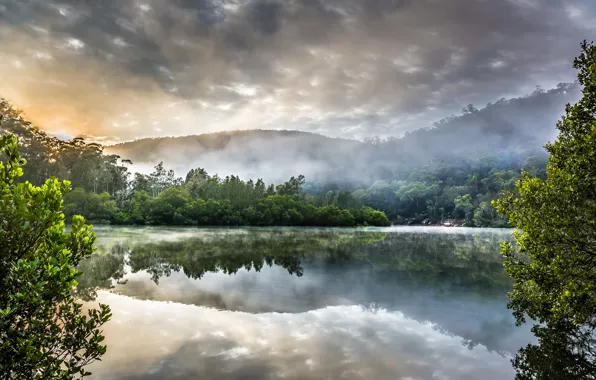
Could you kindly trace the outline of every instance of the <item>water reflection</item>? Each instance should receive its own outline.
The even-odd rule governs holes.
[[[135,346],[136,357],[106,356],[111,363],[109,372],[99,365],[95,372],[113,378],[245,378],[401,378],[445,378],[450,379],[501,378],[512,373],[506,356],[531,340],[529,332],[516,328],[505,305],[510,282],[504,274],[498,249],[500,241],[508,238],[508,231],[491,230],[387,229],[362,230],[304,229],[213,229],[106,228],[98,230],[100,253],[82,264],[85,275],[78,281],[81,297],[92,299],[98,296],[97,289],[111,288],[111,293],[99,292],[99,301],[111,304],[116,318],[107,331],[112,352],[127,352]],[[176,303],[147,302],[143,301],[172,301]],[[133,325],[135,333],[126,332]],[[151,330],[161,332],[152,337]]]
[[[357,277],[361,282],[373,275],[377,281],[384,281],[432,289],[436,294],[463,291],[467,293],[504,293],[510,286],[509,279],[504,275],[498,250],[499,242],[507,238],[507,234],[483,230],[467,234],[443,234],[418,232],[396,233],[361,230],[265,229],[211,230],[200,230],[189,236],[190,230],[159,231],[164,234],[162,240],[142,232],[159,232],[155,229],[115,229],[114,233],[109,229],[99,229],[99,253],[81,265],[84,275],[81,279],[79,290],[83,297],[93,298],[93,288],[111,288],[114,280],[125,278],[125,266],[132,273],[144,272],[150,274],[152,282],[159,284],[160,279],[180,273],[191,279],[201,279],[207,273],[237,274],[240,269],[259,272],[266,266],[284,268],[290,275],[303,276],[305,266],[312,270],[345,275],[355,270],[366,277]]]

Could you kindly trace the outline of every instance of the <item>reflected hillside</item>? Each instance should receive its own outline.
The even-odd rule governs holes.
[[[109,289],[122,280],[125,275],[125,267],[129,268],[130,273],[145,272],[151,274],[151,280],[158,285],[161,278],[170,276],[174,273],[183,273],[190,279],[201,279],[205,273],[214,273],[235,274],[241,269],[259,271],[265,266],[285,268],[290,275],[303,276],[303,261],[312,263],[315,258],[331,262],[349,261],[351,249],[382,241],[387,235],[383,232],[348,231],[293,229],[186,229],[149,228],[111,229],[100,228],[98,234],[99,238],[97,254],[80,264],[83,275],[79,280],[79,294],[86,299],[93,299],[96,289]],[[173,239],[169,231],[174,233]]]
[[[119,294],[143,300],[167,301],[210,308],[259,314],[270,313],[305,313],[337,306],[356,306],[373,313],[383,310],[400,313],[422,323],[431,323],[433,328],[445,334],[462,338],[468,348],[481,344],[494,351],[507,352],[520,346],[512,318],[506,307],[506,294],[511,285],[503,270],[499,249],[500,242],[509,238],[509,231],[481,229],[404,228],[393,229],[309,229],[293,228],[265,229],[101,228],[97,230],[99,250],[97,254],[80,265],[85,274],[80,278],[78,291],[81,298],[94,299],[97,289],[108,289]]]
[[[111,288],[124,280],[127,273],[147,273],[155,284],[174,274],[183,274],[190,279],[199,280],[207,273],[235,274],[240,270],[260,272],[264,267],[282,267],[289,275],[302,276],[307,270],[343,273],[343,278],[347,278],[346,273],[360,272],[359,282],[375,279],[375,283],[391,283],[414,287],[431,288],[440,293],[464,291],[470,293],[505,292],[511,283],[503,273],[501,259],[498,251],[499,243],[508,235],[478,230],[462,233],[441,234],[420,232],[390,233],[386,230],[280,229],[233,229],[179,230],[172,237],[166,229],[157,234],[158,229],[131,229],[134,233],[98,231],[100,246],[97,254],[80,265],[84,274],[79,281],[79,292],[83,297],[92,298],[96,288]]]

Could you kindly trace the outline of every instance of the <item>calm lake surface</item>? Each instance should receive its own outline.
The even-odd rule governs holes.
[[[250,228],[223,229],[96,227],[98,254],[81,264],[84,274],[79,283],[79,293],[91,306],[101,302],[112,306],[113,318],[104,328],[108,350],[102,361],[91,365],[92,379],[399,379],[407,380],[428,379],[512,379],[514,374],[509,361],[513,353],[533,339],[528,327],[516,327],[506,304],[511,283],[504,274],[499,253],[499,242],[511,239],[509,230],[428,227],[404,227],[357,229]]]

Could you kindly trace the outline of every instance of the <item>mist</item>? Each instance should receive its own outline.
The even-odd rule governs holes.
[[[529,330],[517,328],[506,306],[505,288],[500,285],[499,241],[509,238],[509,230],[444,229],[411,227],[356,230],[293,229],[243,229],[105,228],[96,229],[101,250],[131,262],[110,292],[99,291],[95,302],[110,304],[114,314],[112,322],[105,326],[106,342],[110,348],[100,364],[93,364],[94,378],[111,379],[206,378],[231,379],[262,378],[321,379],[334,378],[375,379],[400,378],[498,379],[513,376],[508,360],[518,348],[533,340]],[[249,267],[260,253],[259,241],[281,245],[291,257],[303,258],[301,276],[289,271],[276,261],[257,270]],[[421,256],[421,267],[409,264],[409,250]],[[98,257],[94,265],[97,274],[106,273]],[[182,262],[178,269],[169,271],[164,264]],[[197,279],[193,275],[205,268],[211,268]],[[209,252],[201,250],[199,242],[208,243]],[[378,258],[390,275],[374,263]],[[465,277],[479,287],[462,284]],[[276,256],[286,254],[274,249],[270,253]],[[440,276],[443,271],[451,272],[452,276]],[[495,276],[496,283],[483,280]],[[138,267],[140,261],[149,267]]]
[[[595,0],[0,0],[0,131],[3,165],[0,241],[16,242],[13,232],[35,235],[29,247],[10,244],[3,262],[12,305],[5,310],[7,337],[23,350],[4,345],[11,359],[0,371],[48,376],[67,367],[95,380],[222,379],[499,380],[545,372],[590,373],[592,356],[574,348],[590,345],[589,309],[573,310],[588,294],[579,282],[568,282],[588,253],[593,188],[585,179],[592,168],[580,153],[595,147],[588,130],[594,115],[593,93],[596,23]],[[103,310],[84,323],[76,316],[100,305]],[[37,276],[39,284],[15,280],[22,271]],[[524,253],[539,265],[524,271]],[[551,297],[545,278],[557,287],[560,298]],[[576,254],[566,263],[558,251]],[[47,324],[53,336],[40,338]],[[40,284],[54,286],[39,293]]]
[[[463,114],[444,118],[425,128],[391,139],[362,141],[326,137],[321,135],[296,131],[271,131],[264,130],[225,132],[214,134],[194,136],[147,139],[105,147],[106,151],[133,160],[131,170],[148,174],[159,161],[182,177],[191,169],[199,167],[206,169],[209,174],[223,176],[236,175],[245,180],[262,178],[269,182],[279,183],[299,174],[305,175],[308,181],[329,183],[364,184],[391,177],[397,171],[448,163],[488,156],[514,156],[524,158],[531,155],[545,155],[543,145],[557,137],[556,123],[563,113],[566,104],[577,101],[581,93],[578,84],[561,84],[547,91],[539,89],[525,96],[511,99],[499,99],[482,107],[464,107]]]

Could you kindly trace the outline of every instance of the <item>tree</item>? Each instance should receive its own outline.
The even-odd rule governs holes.
[[[289,181],[284,182],[283,184],[277,185],[276,189],[276,194],[284,196],[286,195],[295,197],[299,195],[305,182],[305,178],[303,175],[299,175],[297,178],[291,177]]]
[[[466,222],[472,221],[473,213],[474,208],[470,194],[465,195],[461,196],[454,199],[455,208],[454,211],[454,216],[461,218],[465,218]]]
[[[474,226],[504,227],[508,227],[509,225],[508,221],[491,206],[490,202],[483,201],[474,212],[473,221]]]
[[[133,223],[142,225],[151,223],[151,204],[152,198],[147,192],[139,190],[141,191],[135,191],[132,196],[129,207],[129,211],[130,219]]]
[[[113,219],[114,215],[118,212],[117,204],[107,192],[99,194],[88,192],[81,188],[76,188],[64,196],[64,213],[67,218],[70,218],[75,215],[79,215],[84,216],[87,220],[103,222],[108,222]]]
[[[113,195],[126,193],[130,173],[125,165],[131,165],[131,160],[123,160],[117,155],[105,155],[101,144],[93,143],[86,143],[83,137],[77,137],[69,141],[65,141],[44,132],[22,117],[22,112],[15,109],[5,100],[0,99],[0,113],[4,118],[2,125],[2,130],[12,133],[18,138],[21,155],[28,161],[27,171],[21,180],[29,180],[33,185],[42,185],[47,178],[54,176],[61,179],[69,179],[74,187],[82,187],[85,191],[97,193],[107,192]]]
[[[165,190],[156,198],[151,203],[151,212],[153,221],[159,224],[175,224],[179,225],[186,224],[190,224],[191,221],[182,216],[183,210],[190,201],[190,196],[185,188],[171,187]]]
[[[0,138],[0,156],[6,160],[0,163],[0,290],[0,379],[74,379],[87,375],[84,366],[102,356],[107,348],[100,343],[104,340],[98,328],[112,317],[109,308],[101,304],[99,310],[91,309],[86,317],[72,294],[79,272],[73,268],[83,259],[90,256],[94,249],[95,236],[82,217],[74,217],[70,233],[65,233],[64,216],[62,212],[62,197],[69,190],[70,182],[60,182],[54,178],[48,180],[39,188],[28,182],[17,182],[23,174],[22,167],[25,163],[18,152],[16,136],[8,133]]]
[[[132,182],[132,191],[133,193],[137,191],[143,191],[149,193],[151,193],[152,188],[151,187],[151,181],[150,177],[137,172],[136,174],[135,172],[134,178]]]
[[[519,324],[525,323],[528,317],[534,324],[532,330],[538,338],[538,344],[532,344],[520,350],[513,363],[517,371],[517,379],[596,379],[596,111],[596,46],[583,41],[581,54],[574,60],[574,67],[579,70],[578,79],[583,88],[583,97],[573,106],[567,104],[566,113],[558,123],[559,136],[555,142],[546,146],[550,155],[544,181],[525,172],[516,186],[517,194],[508,190],[495,204],[496,208],[508,217],[516,230],[515,235],[517,247],[507,244],[502,247],[507,272],[515,281],[509,304]]]
[[[154,171],[149,175],[151,186],[152,192],[152,196],[155,197],[159,195],[165,188],[167,183],[168,177],[168,173],[165,168],[164,168],[163,161],[154,167]]]
[[[324,226],[353,226],[355,223],[355,219],[353,215],[347,210],[343,210],[336,206],[332,205],[319,208],[316,213],[315,217],[317,225]]]

